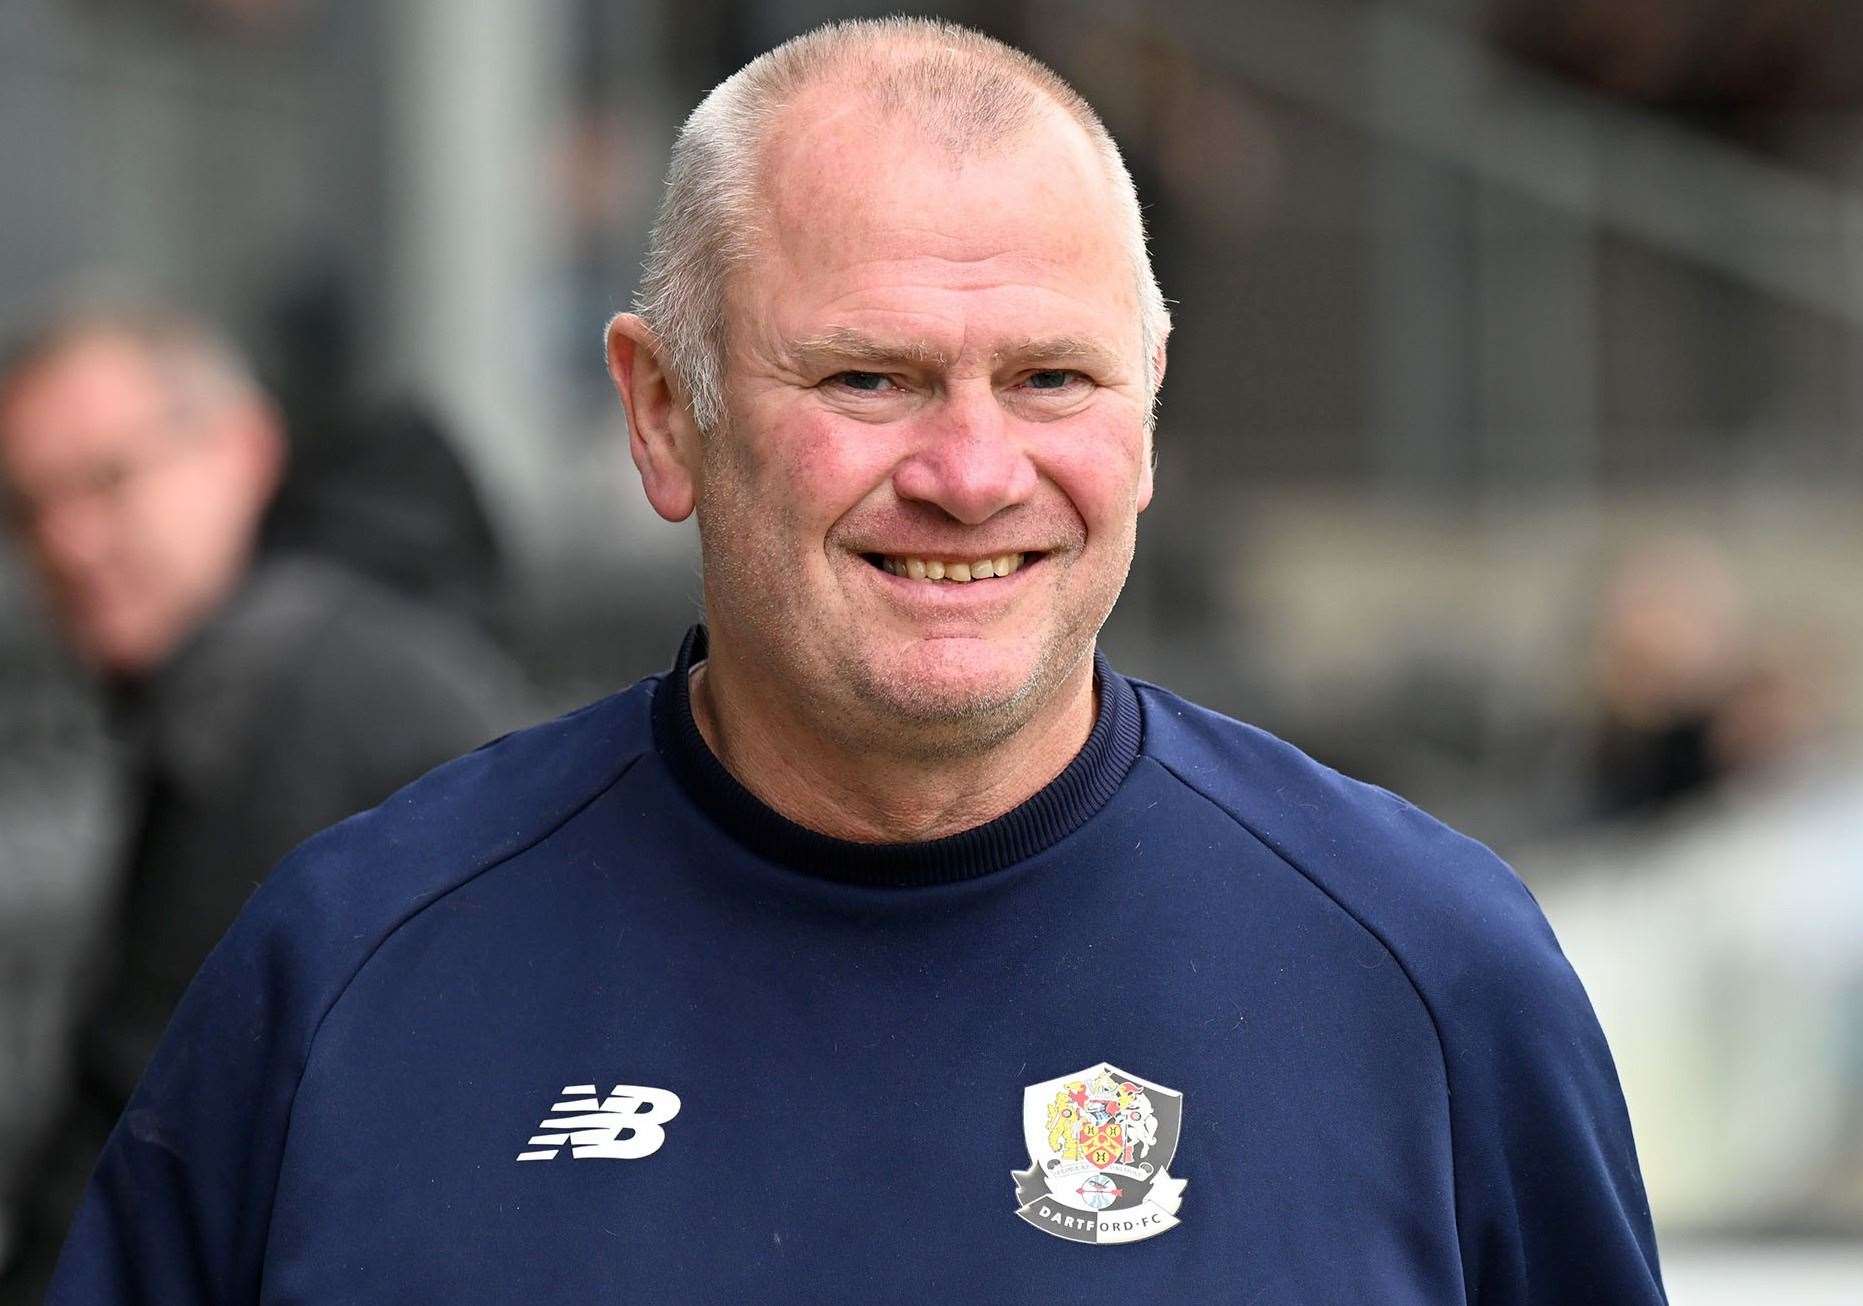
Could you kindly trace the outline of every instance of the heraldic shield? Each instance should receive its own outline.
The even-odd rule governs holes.
[[[1185,1181],[1167,1175],[1182,1129],[1183,1095],[1103,1062],[1076,1073],[1024,1088],[1023,1127],[1032,1165],[1025,1171],[1011,1171],[1017,1187],[1018,1216],[1054,1236],[1090,1243],[1123,1243],[1151,1237],[1175,1226]]]

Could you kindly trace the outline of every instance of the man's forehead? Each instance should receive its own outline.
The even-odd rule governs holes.
[[[1080,357],[1126,353],[1138,334],[1137,290],[1123,216],[1103,158],[1078,123],[1046,97],[1037,97],[1015,131],[960,151],[920,130],[904,107],[882,113],[871,96],[836,94],[820,85],[798,96],[773,122],[763,147],[747,247],[727,276],[728,349],[773,347],[793,360],[799,346],[851,366],[862,360],[949,364],[960,348],[975,362],[996,361],[1028,341],[1067,337],[1099,346],[1045,352]],[[934,330],[901,319],[938,320],[944,329]]]
[[[160,435],[158,418],[166,412],[172,396],[158,364],[142,344],[122,335],[100,333],[62,343],[25,366],[0,395],[0,436],[11,449],[44,447],[47,455],[75,456],[91,445],[145,438]]]
[[[1076,124],[1055,110],[1007,140],[989,142],[966,155],[916,137],[909,125],[896,129],[861,113],[857,105],[831,104],[816,112],[806,104],[795,106],[765,146],[747,253],[752,264],[772,258],[806,274],[847,263],[891,258],[899,247],[972,264],[1017,249],[1051,259],[1113,262],[1127,259],[1119,209],[1101,159]]]
[[[901,211],[945,199],[969,177],[992,175],[1000,186],[1069,193],[1080,218],[1112,216],[1112,188],[1103,159],[1078,122],[1042,96],[1012,130],[962,143],[904,106],[882,106],[860,90],[820,86],[804,91],[777,116],[759,154],[758,186],[763,222],[820,233],[841,224],[856,232],[863,217],[889,221]]]
[[[58,390],[70,396],[122,395],[160,390],[161,372],[148,347],[127,334],[97,329],[59,341],[22,365],[9,385],[8,393],[31,393]]]

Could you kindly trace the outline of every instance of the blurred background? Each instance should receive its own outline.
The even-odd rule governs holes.
[[[1161,417],[1159,490],[1107,645],[1120,666],[1291,738],[1338,768],[1393,788],[1498,848],[1536,891],[1588,986],[1619,1060],[1676,1302],[1863,1301],[1863,82],[1863,7],[1812,0],[982,0],[914,8],[983,27],[1050,62],[1100,108],[1137,174],[1176,325]],[[673,129],[704,90],[753,54],[822,19],[899,7],[796,0],[0,0],[0,316],[97,277],[208,313],[255,355],[292,428],[296,464],[366,501],[355,414],[395,402],[420,405],[476,481],[504,562],[490,625],[555,711],[662,667],[696,608],[694,538],[646,509],[602,363],[601,326],[630,296]],[[105,710],[48,635],[40,596],[16,557],[0,564],[0,1165],[17,1168],[56,1088],[74,973],[120,839],[122,797]],[[352,506],[341,541],[370,553],[370,516]]]

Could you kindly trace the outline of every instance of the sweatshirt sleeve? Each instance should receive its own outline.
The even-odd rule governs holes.
[[[190,985],[155,1055],[101,1153],[62,1252],[47,1298],[48,1303],[243,1303],[257,1301],[264,1246],[291,1107],[317,1021],[365,945],[320,947],[311,940],[329,938],[330,907],[309,877],[292,873],[340,828],[289,858],[258,893]]]
[[[1171,752],[1182,778],[1207,794],[1375,936],[1404,970],[1434,1025],[1445,1068],[1458,1236],[1467,1306],[1654,1306],[1664,1301],[1653,1230],[1626,1109],[1608,1047],[1587,997],[1530,891],[1496,855],[1383,790],[1349,780],[1270,736],[1148,690],[1148,749]]]
[[[372,955],[395,930],[466,880],[540,840],[612,783],[651,748],[647,714],[653,681],[475,751],[426,776],[380,805],[312,837],[267,877],[188,987],[148,1068],[104,1147],[64,1248],[47,1300],[57,1306],[103,1303],[250,1303],[258,1300],[274,1203],[297,1095],[322,1022]]]
[[[257,1302],[294,1105],[322,1022],[372,955],[397,929],[462,883],[544,838],[651,751],[649,710],[654,680],[551,722],[511,735],[441,767],[380,804],[311,838],[266,878],[188,987],[148,1068],[104,1147],[64,1247],[47,1299],[56,1306],[103,1303],[230,1304]]]
[[[1626,1110],[1608,1047],[1585,993],[1531,897],[1508,872],[1507,884],[1466,956],[1424,996],[1437,1010],[1448,1074],[1459,1229],[1469,1301],[1484,1306],[1653,1306],[1664,1302],[1653,1230]]]

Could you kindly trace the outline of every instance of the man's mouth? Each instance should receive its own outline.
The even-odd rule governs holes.
[[[909,579],[961,584],[1010,575],[1024,566],[1040,559],[1043,554],[1017,552],[984,557],[944,558],[870,553],[862,555],[870,564],[893,575]]]

